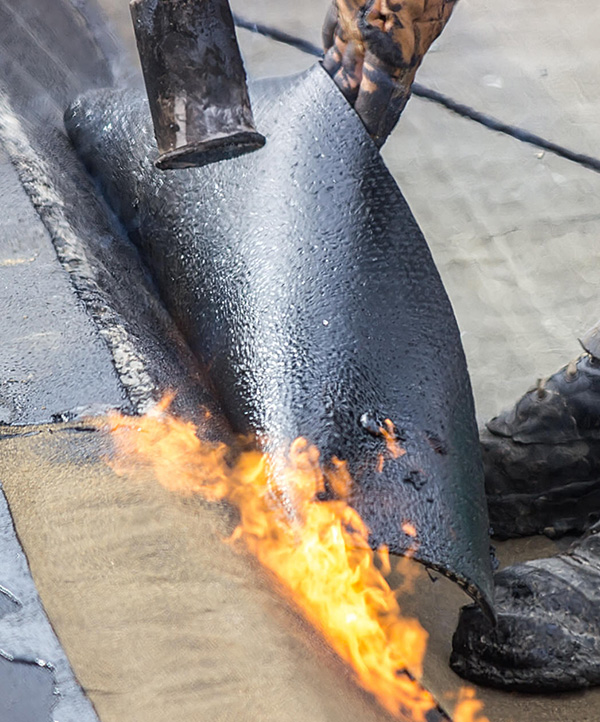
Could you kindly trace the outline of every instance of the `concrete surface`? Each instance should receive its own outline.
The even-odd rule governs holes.
[[[558,368],[580,352],[577,339],[599,317],[600,247],[594,242],[600,231],[600,175],[458,117],[430,103],[413,98],[384,154],[429,240],[456,311],[470,365],[479,415],[482,421],[509,404],[539,377]],[[600,26],[600,7],[590,0],[574,0],[567,8],[554,0],[541,6],[535,3],[462,0],[436,50],[428,56],[419,74],[419,81],[508,122],[520,125],[579,151],[597,155],[600,144],[600,85],[597,81],[598,44],[593,40]]]
[[[52,674],[48,670],[33,664],[15,663],[0,656],[0,713],[4,715],[4,719],[14,722],[36,722],[49,719],[52,707],[54,686]]]

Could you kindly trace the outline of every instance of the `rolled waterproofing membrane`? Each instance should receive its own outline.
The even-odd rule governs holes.
[[[318,445],[325,465],[335,456],[347,462],[356,482],[351,500],[371,529],[373,544],[386,543],[395,554],[413,550],[416,558],[456,579],[476,598],[490,605],[491,589],[487,515],[471,389],[458,329],[447,297],[425,241],[401,193],[361,123],[327,74],[317,65],[302,76],[256,83],[250,89],[256,120],[270,142],[256,153],[200,168],[160,173],[151,165],[157,156],[147,100],[133,88],[83,97],[69,112],[69,129],[77,151],[101,185],[156,278],[165,305],[208,375],[213,394],[233,430],[259,434],[277,451],[300,435]],[[55,186],[64,198],[59,207],[86,244],[103,247],[113,228],[98,222],[98,200],[79,178],[80,169],[59,125],[61,109],[86,89],[115,84],[115,68],[127,79],[134,74],[91,3],[75,7],[65,0],[48,13],[30,0],[19,11],[32,19],[29,27],[2,1],[2,87],[39,168],[28,165],[32,183],[46,173],[41,193]],[[397,459],[386,456],[386,440],[378,431],[388,418],[405,453]],[[40,197],[40,214],[53,214],[49,198]],[[402,530],[408,520],[417,530],[416,542]],[[136,289],[129,289],[130,313],[135,316]],[[120,270],[106,265],[99,273],[118,276]],[[12,127],[4,125],[3,136],[11,139]],[[54,225],[61,245],[61,221]],[[73,35],[70,45],[57,39]]]
[[[346,461],[354,481],[350,500],[370,529],[373,545],[386,544],[396,555],[411,550],[417,560],[450,576],[487,607],[492,599],[487,516],[471,388],[455,318],[426,243],[406,203],[364,127],[324,70],[318,65],[298,77],[258,82],[250,88],[255,116],[268,141],[265,147],[250,155],[196,169],[161,174],[152,164],[156,153],[146,98],[128,91],[98,91],[79,99],[66,114],[66,125],[73,143],[151,267],[166,305],[206,371],[220,405],[235,431],[266,439],[265,450],[283,450],[295,438],[304,437],[319,448],[324,467],[335,458]],[[388,452],[384,430],[387,420],[403,453],[396,458]],[[416,538],[404,529],[407,521],[417,529]]]

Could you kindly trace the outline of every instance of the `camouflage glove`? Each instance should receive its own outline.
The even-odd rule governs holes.
[[[323,27],[323,41],[326,54],[323,64],[359,115],[375,142],[381,146],[395,125],[410,95],[410,90],[417,70],[427,50],[441,32],[449,18],[457,0],[334,0]]]

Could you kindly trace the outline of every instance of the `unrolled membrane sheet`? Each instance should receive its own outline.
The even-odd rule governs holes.
[[[324,466],[336,458],[346,461],[354,479],[351,500],[371,530],[373,544],[387,544],[395,554],[411,550],[419,560],[450,575],[481,601],[491,601],[491,581],[487,517],[471,389],[454,315],[426,243],[402,195],[360,121],[319,65],[299,76],[254,84],[251,94],[258,128],[268,137],[265,148],[243,157],[197,169],[161,173],[152,166],[157,155],[146,98],[132,91],[96,91],[78,100],[67,114],[67,128],[75,146],[141,250],[156,279],[164,301],[204,368],[227,418],[237,432],[256,434],[270,451],[285,449],[294,438],[303,436],[319,447]]]

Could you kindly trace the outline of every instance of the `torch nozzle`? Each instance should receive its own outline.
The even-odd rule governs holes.
[[[255,128],[244,70],[228,0],[132,0],[130,6],[159,153],[155,165],[162,170],[198,166],[236,156],[262,147],[266,140]]]

